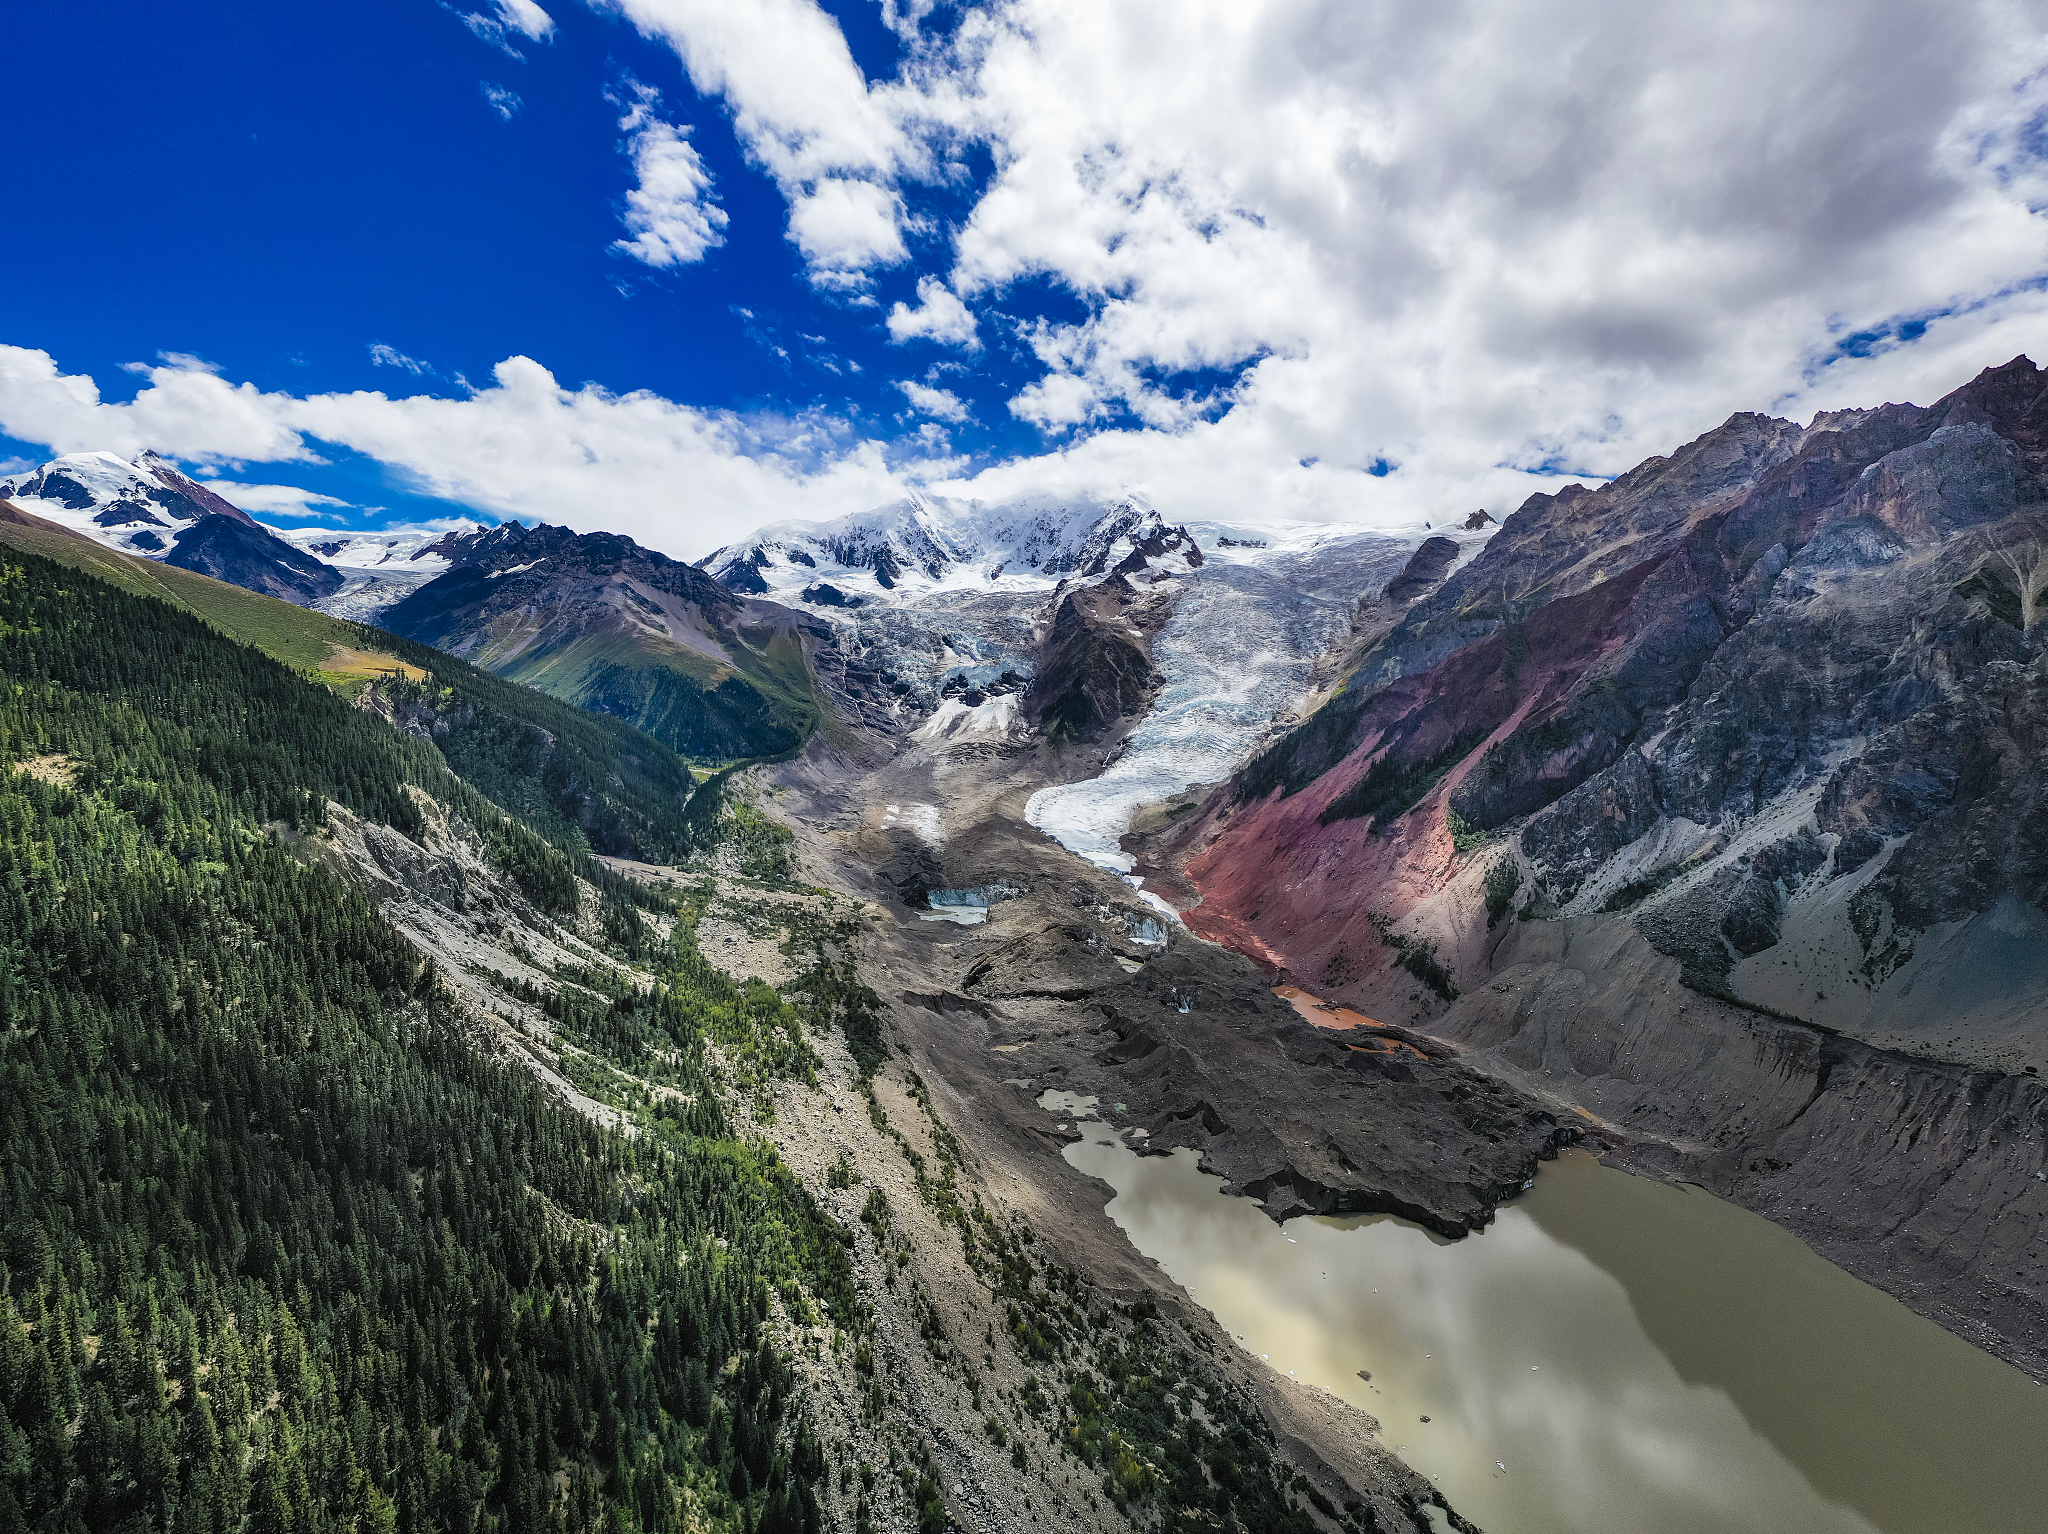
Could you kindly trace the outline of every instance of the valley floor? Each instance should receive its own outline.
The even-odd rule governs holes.
[[[1121,882],[1077,862],[1021,823],[1022,782],[941,761],[955,776],[943,793],[888,771],[820,803],[801,761],[777,772],[760,801],[798,831],[798,881],[748,877],[728,854],[711,870],[605,860],[612,870],[682,897],[697,949],[736,982],[764,981],[800,1003],[802,974],[826,952],[883,999],[893,1051],[866,1073],[838,1031],[809,1030],[813,1080],[718,1056],[733,1119],[745,1119],[848,1233],[864,1321],[850,1329],[821,1320],[801,1293],[783,1293],[773,1327],[798,1376],[798,1400],[827,1457],[826,1483],[816,1487],[829,1528],[930,1530],[934,1500],[960,1530],[1107,1530],[1150,1525],[1191,1486],[1208,1496],[1218,1463],[1229,1463],[1241,1509],[1266,1508],[1274,1528],[1441,1528],[1437,1494],[1379,1443],[1374,1422],[1335,1398],[1276,1376],[1241,1351],[1101,1214],[1108,1192],[1061,1159],[1075,1132],[1035,1104],[1039,1081],[1093,1082],[1103,1042],[1101,1013],[1063,1000],[1059,963],[1036,971],[1044,995],[984,1003],[961,992],[963,963],[1066,916],[1076,897],[1143,913]],[[458,827],[431,821],[418,844],[341,816],[332,832],[300,849],[381,896],[386,916],[443,967],[481,1035],[589,1116],[633,1135],[664,1109],[670,1090],[579,1049],[530,997],[568,973],[603,971],[612,986],[645,982],[593,939],[528,909],[473,856]],[[924,922],[873,875],[887,805],[911,798],[947,808],[915,822],[933,835],[1001,849],[986,867],[1029,887],[982,928]],[[1268,1001],[1255,970],[1213,953],[1243,996]],[[1088,916],[1131,954],[1151,951],[1120,936],[1121,915]],[[1126,971],[1080,946],[1120,984]]]

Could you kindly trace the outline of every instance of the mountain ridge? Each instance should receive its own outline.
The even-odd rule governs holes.
[[[2040,1283],[2019,1273],[2045,1238],[2032,1161],[2006,1167],[1997,1130],[1971,1104],[2009,1100],[1997,1122],[2025,1126],[2045,1113],[2037,1076],[2048,1064],[2048,781],[2048,635],[2020,630],[2022,570],[2048,567],[2048,380],[2023,357],[1983,373],[1936,403],[1836,413],[1805,428],[1745,415],[1602,489],[1531,497],[1473,562],[1363,638],[1342,689],[1137,855],[1152,887],[1177,892],[1187,923],[1318,994],[1466,1047],[1489,1068],[1600,1119],[1606,1150],[1627,1163],[1684,1174],[1788,1224],[1839,1261],[1966,1334],[2038,1370],[2048,1318]],[[1882,1079],[1908,1083],[1897,1141],[1863,1147],[1860,1184],[1818,1212],[1809,1190],[1834,1186],[1829,1135],[1852,1135],[1853,1094]],[[1783,1108],[1738,1066],[1745,1036],[1765,1034],[1780,1065],[1811,1092]],[[1946,1251],[1939,1232],[1966,1218],[1977,1235]],[[1679,1083],[1716,1082],[1710,1107]]]
[[[198,572],[305,605],[335,592],[344,582],[335,571],[263,526],[243,510],[189,478],[151,451],[131,462],[107,452],[62,455],[25,474],[0,479],[0,498],[15,500],[25,510],[118,551]]]
[[[1143,495],[1131,491],[1117,497],[1036,497],[996,504],[917,494],[880,507],[821,523],[785,522],[766,526],[741,542],[718,549],[697,564],[733,590],[826,607],[954,589],[1021,591],[1049,587],[1062,579],[1097,579],[1138,557],[1201,556],[1185,529],[1169,525]]]
[[[115,551],[0,500],[0,545],[84,571],[134,595],[152,598],[194,614],[228,637],[317,679],[398,728],[436,746],[458,776],[478,786],[500,809],[545,828],[550,841],[567,850],[658,862],[685,857],[699,841],[684,808],[695,784],[686,765],[663,746],[625,722],[577,709],[540,692],[505,681],[431,647],[189,571]]]
[[[449,534],[424,550],[447,562],[447,569],[377,615],[379,625],[585,708],[626,720],[686,755],[715,761],[795,751],[824,720],[804,650],[830,633],[797,611],[734,593],[701,571],[613,533],[580,534],[561,526],[506,523],[494,528]]]

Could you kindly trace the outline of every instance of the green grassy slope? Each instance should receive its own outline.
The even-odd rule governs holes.
[[[22,512],[6,501],[0,501],[0,543],[85,571],[131,594],[152,597],[203,616],[219,630],[292,666],[309,670],[324,669],[336,650],[359,649],[359,626],[200,574],[109,550],[75,533]]]
[[[817,727],[823,713],[795,638],[778,635],[763,652],[735,646],[735,666],[730,668],[688,650],[638,635],[598,630],[541,653],[513,660],[500,674],[580,707],[626,721],[695,761],[722,762],[744,757],[775,756],[798,749]]]

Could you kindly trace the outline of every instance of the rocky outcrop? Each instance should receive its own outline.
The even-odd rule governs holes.
[[[1160,682],[1151,655],[1150,638],[1171,611],[1171,594],[1144,597],[1120,574],[1095,584],[1073,587],[1057,598],[1036,675],[1027,694],[1025,709],[1044,735],[1054,743],[1099,739],[1143,712]]]
[[[621,1115],[580,1092],[565,1076],[553,1024],[541,1009],[493,984],[486,976],[503,975],[540,987],[564,966],[626,976],[630,973],[574,931],[536,909],[491,860],[477,828],[423,792],[408,789],[421,818],[417,839],[329,802],[323,829],[304,834],[276,825],[271,831],[302,860],[323,866],[367,893],[383,916],[440,970],[479,1044],[493,1057],[534,1075],[553,1094],[598,1123],[619,1127]],[[593,893],[586,884],[580,891],[583,919],[595,920]]]
[[[1144,915],[1129,910],[1106,878],[1098,885],[1071,880],[1035,881],[1029,894],[993,910],[986,933],[956,954],[926,951],[917,961],[939,978],[918,1003],[988,1043],[1017,1049],[1012,1068],[1028,1071],[1033,1090],[1058,1087],[1117,1104],[1117,1122],[1144,1130],[1147,1149],[1195,1148],[1231,1188],[1259,1199],[1276,1220],[1304,1213],[1396,1213],[1452,1237],[1479,1229],[1534,1176],[1537,1162],[1577,1139],[1578,1131],[1524,1092],[1474,1070],[1442,1046],[1382,1048],[1315,1028],[1275,997],[1260,971],[1229,951],[1178,936],[1147,945],[1128,935]]]
[[[203,518],[182,534],[164,558],[166,563],[302,605],[333,593],[343,582],[337,571],[246,521],[215,515]]]
[[[1391,603],[1408,604],[1440,584],[1460,553],[1460,546],[1448,537],[1432,536],[1419,546],[1399,575],[1385,589],[1382,599]]]
[[[1963,1287],[1986,1286],[1991,1345],[2019,1357],[2023,1327],[2040,1336],[2041,1270],[1995,1266],[2041,1245],[2037,1181],[1993,1172],[2016,1144],[2039,1145],[2026,1069],[2048,1063],[2048,704],[2048,629],[2025,631],[2021,582],[2048,551],[2048,382],[2022,357],[1929,407],[1897,404],[1795,424],[1747,415],[1601,489],[1530,498],[1472,563],[1407,608],[1360,657],[1342,692],[1146,849],[1143,866],[1181,870],[1200,898],[1189,924],[1376,1016],[1412,1021],[1483,1051],[1500,1071],[1529,1070],[1484,1023],[1496,987],[1570,996],[1576,1037],[1629,1038],[1645,1062],[1629,1114],[1611,1114],[1592,1055],[1542,1062],[1543,1089],[1607,1122],[1614,1151],[1700,1178],[1802,1231],[1860,1272],[1960,1327]],[[1886,1073],[1931,1083],[1915,1101],[1967,1124],[1994,1098],[2018,1129],[1933,1132],[1872,1101],[1854,1112],[1871,1187],[1827,1205],[1826,1223],[1799,1215],[1801,1180],[1827,1177],[1836,1092]],[[1975,1217],[2000,1230],[1964,1256],[1903,1232],[1898,1191],[1954,1183],[1988,1200]],[[1808,1093],[1777,1122],[1727,1109],[1767,1034],[1775,1081],[1804,1079]],[[1668,990],[1605,983],[1589,953],[1667,983]],[[1748,1146],[1769,1177],[1711,1159]],[[1533,956],[1569,931],[1572,958]],[[1443,979],[1418,985],[1424,944]],[[1673,1071],[1709,1103],[1683,1106]]]

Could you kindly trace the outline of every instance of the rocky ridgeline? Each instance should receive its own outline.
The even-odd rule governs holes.
[[[1605,486],[1531,497],[1472,562],[1411,602],[1382,605],[1354,629],[1341,692],[1148,849],[1149,866],[1187,878],[1191,924],[1328,995],[1469,1045],[1478,1061],[1602,1118],[1610,1144],[1733,1193],[1959,1329],[2040,1367],[2048,1114],[2036,1074],[2048,1065],[2048,697],[2041,605],[2048,562],[2048,378],[2021,357],[1928,407],[1892,404],[1795,423],[1746,414]],[[1857,1183],[1819,1200],[1846,1143],[1811,1130],[1855,1121]],[[1763,1056],[1801,1100],[1777,1106],[1750,1070]],[[1881,1100],[1850,1104],[1851,1084],[1893,1080]]]

